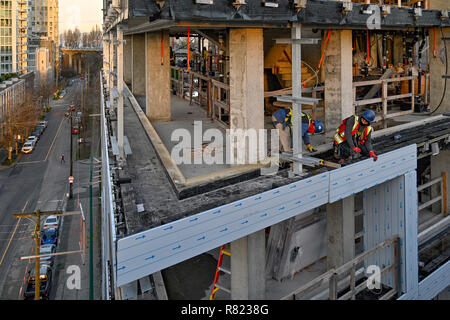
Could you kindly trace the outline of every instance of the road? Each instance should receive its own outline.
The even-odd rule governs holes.
[[[22,299],[22,293],[24,281],[27,271],[34,266],[34,260],[20,260],[20,257],[32,255],[34,251],[34,242],[31,235],[34,229],[34,218],[27,218],[15,219],[12,214],[24,212],[33,212],[38,209],[42,211],[62,210],[66,207],[68,189],[70,142],[69,138],[76,139],[71,135],[68,119],[64,118],[64,114],[68,107],[80,93],[81,83],[76,81],[72,86],[68,88],[66,96],[58,101],[52,101],[52,111],[47,114],[48,127],[42,135],[34,150],[31,154],[23,154],[15,165],[0,172],[0,299]],[[65,163],[61,163],[60,159],[61,153],[65,153]],[[79,185],[75,178],[74,189]],[[70,242],[78,243],[79,237]],[[89,166],[85,166],[88,171]]]

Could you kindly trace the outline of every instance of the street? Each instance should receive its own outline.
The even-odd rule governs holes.
[[[52,109],[46,116],[48,126],[31,154],[22,154],[14,165],[0,171],[0,299],[23,299],[24,284],[29,270],[34,267],[34,260],[20,260],[24,256],[33,255],[35,250],[34,241],[32,235],[35,225],[35,218],[14,218],[12,214],[23,213],[31,213],[37,210],[46,211],[67,210],[72,211],[79,210],[81,202],[88,208],[87,203],[82,198],[82,193],[86,191],[88,186],[90,164],[88,160],[76,161],[76,135],[71,135],[69,120],[63,116],[68,107],[81,92],[82,81],[75,81],[73,85],[67,88],[67,93],[64,98],[51,103]],[[49,299],[61,299],[62,291],[57,289],[65,285],[66,272],[59,272],[66,269],[65,263],[80,265],[82,270],[82,286],[87,290],[84,278],[89,272],[83,272],[89,263],[84,264],[81,254],[73,254],[69,256],[56,256],[53,270],[53,281]],[[57,252],[73,251],[80,250],[80,216],[64,218],[61,225]],[[66,195],[69,191],[70,153],[70,138],[73,138],[73,174],[74,178],[73,189],[73,199],[67,199]],[[86,290],[77,292],[78,298],[83,299],[89,298]],[[61,162],[61,154],[65,154],[65,162]]]

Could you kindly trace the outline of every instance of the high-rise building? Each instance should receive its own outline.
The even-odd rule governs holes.
[[[37,69],[36,56],[36,50],[41,47],[45,47],[48,48],[51,54],[50,61],[51,64],[57,64],[59,59],[57,52],[57,48],[59,47],[58,8],[58,0],[29,0],[28,3],[29,7],[28,12],[28,42],[29,46],[28,55],[28,67],[29,71],[34,71]]]
[[[2,0],[0,3],[0,75],[11,73],[17,73],[21,74],[26,73],[27,69],[27,0]]]

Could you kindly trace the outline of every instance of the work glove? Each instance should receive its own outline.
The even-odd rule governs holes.
[[[316,151],[311,144],[307,144],[306,147],[310,152],[315,152]]]
[[[370,155],[371,158],[374,158],[374,161],[377,161],[378,157],[372,150],[369,155]]]

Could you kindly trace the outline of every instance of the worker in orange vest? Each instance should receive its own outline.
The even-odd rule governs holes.
[[[362,155],[371,157],[376,161],[378,158],[373,149],[371,136],[373,129],[369,124],[375,120],[375,113],[371,110],[367,110],[360,116],[351,116],[343,120],[342,124],[337,129],[334,138],[334,152],[335,158],[339,159],[339,162],[350,161],[357,158]]]

